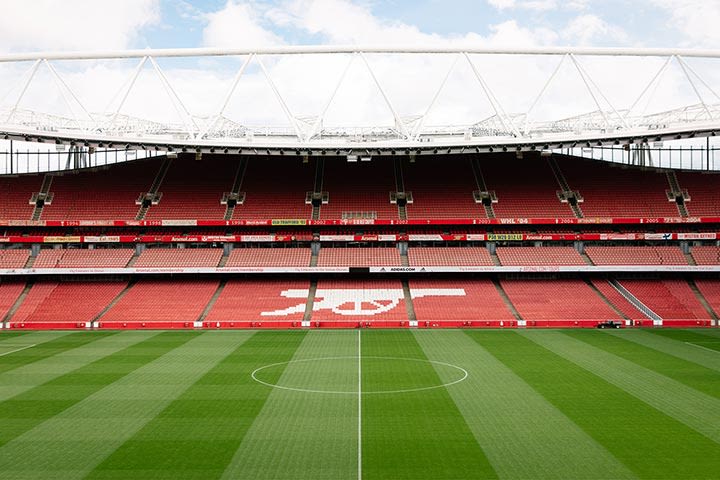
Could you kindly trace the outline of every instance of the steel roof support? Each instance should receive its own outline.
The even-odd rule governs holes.
[[[374,71],[370,65],[366,57],[362,51],[360,51],[359,54],[366,66],[377,87],[384,99],[386,104],[392,113],[396,123],[396,125],[400,130],[401,135],[405,139],[410,139],[410,135],[408,133],[404,123],[393,106],[389,98],[382,87],[376,76]]]
[[[303,135],[297,123],[297,119],[294,117],[286,103],[276,87],[269,73],[260,57],[257,57],[257,61],[267,81],[286,116],[293,128],[299,141],[303,141]]]
[[[44,59],[45,64],[50,71],[58,85],[59,89],[63,92],[63,87],[70,95],[75,102],[81,109],[91,122],[92,126],[96,128],[96,122],[93,116],[88,111],[73,91],[62,78],[51,63]],[[63,95],[64,99],[74,116],[76,121],[80,125],[78,120],[75,116],[69,101],[66,99],[64,93]]]
[[[173,105],[186,127],[190,138],[195,137],[195,132],[199,130],[197,125],[191,115],[188,111],[184,104],[175,91],[159,66],[153,57],[148,57],[154,70],[159,77]]]
[[[510,130],[517,136],[522,136],[510,117],[506,113],[501,104],[497,99],[477,68],[470,58],[468,52],[463,52],[464,57],[466,58],[471,67],[486,96],[490,102],[496,114],[500,120],[503,126],[506,130]]]
[[[345,77],[358,53],[352,53],[349,60],[338,81],[333,91],[319,116],[318,116],[305,140],[306,145],[317,133],[324,119],[325,115],[341,86],[344,82]]]
[[[606,128],[610,128],[610,123],[608,118],[586,78],[582,70],[579,66],[577,61],[574,56],[575,55],[570,54],[569,56],[572,62],[579,74],[587,90],[591,96],[601,115],[603,117]]]
[[[12,118],[17,110],[20,103],[25,94],[41,63],[41,59],[37,59],[31,67],[29,76],[27,80],[24,84],[18,97],[14,105],[6,119],[6,123],[9,123]]]
[[[123,96],[117,108],[107,124],[108,128],[112,127],[114,124],[132,89],[133,88],[140,73],[142,69],[148,58],[149,57],[144,56],[140,61],[136,67],[130,79],[128,87]],[[122,92],[122,86],[121,89]]]
[[[708,106],[704,100],[691,76],[687,66],[681,57],[676,57],[677,60],[690,84],[691,84],[693,90],[698,98],[704,109],[710,119],[714,119],[714,118]]]
[[[565,53],[561,58],[558,64],[529,108],[525,114],[525,118],[523,128],[522,130],[523,136],[527,136],[528,132],[528,128],[529,120],[531,114],[539,101],[542,97],[549,86],[559,71],[567,56]]]
[[[669,56],[661,67],[629,108],[626,112],[624,117],[627,118],[640,101],[654,84],[659,81],[661,77],[664,73],[672,60],[673,56]]]
[[[435,104],[448,79],[454,68],[460,58],[460,55],[456,55],[454,59],[450,66],[439,87],[433,97],[430,103],[421,117],[418,123],[413,130],[411,137],[416,141],[418,141],[422,133],[422,129],[426,120],[428,115]]]

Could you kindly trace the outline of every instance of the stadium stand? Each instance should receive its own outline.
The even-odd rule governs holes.
[[[135,202],[141,194],[147,191],[161,163],[157,160],[143,160],[115,165],[105,170],[85,171],[54,176],[50,188],[53,198],[52,203],[43,208],[41,220],[130,220],[135,218],[139,207]]]
[[[720,265],[720,247],[714,246],[693,246],[691,249],[691,254],[697,265]]]
[[[29,175],[31,176],[9,177],[0,177],[0,219],[16,220],[14,219],[29,220],[35,207],[29,203],[33,193],[39,192],[43,179],[41,175]]]
[[[248,160],[248,164],[241,187],[241,191],[246,193],[245,202],[234,209],[233,219],[268,219],[272,218],[285,219],[310,219],[312,211],[312,206],[304,204],[306,192],[313,190],[314,162],[303,164],[299,158],[276,158],[254,157]]]
[[[196,279],[192,280],[180,279],[141,279],[127,291],[125,295],[99,319],[104,322],[145,322],[149,321],[162,322],[192,322],[197,320],[218,288],[219,280]]]
[[[695,279],[694,282],[712,310],[716,313],[720,313],[720,279],[702,278],[700,279]]]
[[[134,265],[137,268],[160,267],[164,268],[183,267],[217,267],[223,254],[222,249],[216,248],[185,248],[177,249],[154,248],[150,249],[145,249],[140,255]]]
[[[418,321],[511,321],[515,319],[490,279],[410,279],[409,284],[415,312]],[[462,294],[455,295],[454,290],[462,289]]]
[[[30,255],[30,250],[24,249],[0,249],[0,268],[5,268],[9,269],[16,268],[20,268],[24,267]]]
[[[463,158],[451,163],[446,158],[427,158],[423,157],[414,163],[407,163],[403,164],[404,186],[406,192],[411,192],[413,197],[413,203],[407,205],[407,215],[409,219],[426,218],[487,218],[482,205],[475,203],[472,192],[478,189],[474,179],[470,162]]]
[[[602,279],[593,279],[592,283],[607,299],[614,306],[625,316],[634,321],[642,321],[650,319],[641,312],[631,303],[606,280]]]
[[[34,268],[122,268],[127,265],[134,253],[134,250],[126,248],[119,249],[113,248],[106,248],[102,249],[42,249],[37,257],[33,265]]]
[[[0,322],[6,316],[17,300],[23,291],[26,285],[25,281],[11,278],[3,278],[0,282]]]
[[[395,186],[392,162],[384,159],[374,162],[360,162],[350,163],[342,159],[327,159],[325,163],[322,190],[329,192],[329,203],[322,205],[320,211],[320,219],[365,218],[398,219],[398,207],[390,202],[390,192],[396,190]]]
[[[317,265],[321,267],[347,266],[354,267],[387,266],[401,266],[401,259],[398,249],[394,247],[360,248],[328,248],[322,247],[319,253]]]
[[[557,161],[571,188],[579,192],[584,201],[580,205],[585,217],[652,217],[657,216],[678,217],[679,213],[675,203],[668,200],[666,192],[670,187],[665,173],[628,168],[613,168],[602,162],[575,158],[565,158],[560,157]]]
[[[491,257],[486,248],[482,247],[409,247],[408,254],[409,265],[414,266],[492,266],[493,262]]]
[[[522,279],[502,279],[500,282],[510,300],[523,318],[528,321],[568,321],[583,320],[604,321],[613,319],[618,320],[618,316],[584,281],[577,279],[538,280]]]
[[[127,282],[117,281],[79,281],[47,282],[44,281],[34,284],[21,308],[13,318],[13,322],[88,322],[94,320],[126,286]]]
[[[709,315],[697,298],[687,282],[683,280],[659,280],[627,279],[619,282],[623,286],[639,300],[664,320],[708,319]]]
[[[540,158],[514,159],[506,155],[483,159],[480,163],[487,187],[491,191],[495,191],[498,201],[493,206],[496,217],[525,218],[571,218],[575,216],[569,206],[560,202],[556,193],[560,188],[551,169],[545,160]]]
[[[318,283],[313,307],[312,320],[317,321],[349,322],[366,321],[407,321],[408,319],[402,284],[399,280],[349,280],[339,279],[335,280],[321,279]]]
[[[628,247],[620,246],[616,247],[598,246],[587,246],[585,251],[595,265],[687,265],[688,263],[679,247],[667,246],[633,247]]]
[[[581,255],[573,247],[498,247],[496,251],[502,265],[505,266],[539,266],[584,265],[586,264]]]
[[[688,211],[691,215],[704,216],[720,216],[720,190],[718,187],[720,180],[720,176],[716,173],[700,173],[678,172],[677,176],[680,187],[688,191],[690,198],[686,203]]]
[[[311,252],[310,248],[236,248],[232,250],[225,267],[310,267]]]
[[[150,207],[145,218],[149,220],[156,219],[223,219],[227,208],[220,203],[223,193],[230,191],[239,162],[239,157],[228,155],[207,155],[200,161],[195,160],[193,156],[184,155],[179,157],[172,162],[166,175],[159,188],[162,197],[159,203]]]
[[[309,280],[258,280],[232,279],[227,282],[205,320],[213,322],[226,321],[302,320],[304,315],[309,287]],[[305,295],[301,297],[295,296],[291,297],[283,296],[281,292],[289,290],[305,291]],[[273,315],[262,315],[263,312],[267,313],[278,312]]]

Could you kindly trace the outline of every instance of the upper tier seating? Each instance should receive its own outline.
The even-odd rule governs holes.
[[[107,312],[101,317],[100,321],[115,321],[132,322],[155,321],[173,321],[188,322],[197,321],[218,287],[220,280],[191,280],[179,279],[167,280],[141,279]]]
[[[53,322],[64,321],[89,322],[96,318],[126,286],[127,282],[119,281],[108,281],[50,282],[42,281],[33,286],[21,307],[13,318],[12,322]]]
[[[418,157],[415,163],[404,162],[403,167],[404,187],[407,192],[412,192],[413,198],[413,203],[407,206],[407,215],[409,219],[435,218],[439,219],[456,218],[487,218],[484,208],[481,204],[474,203],[473,192],[479,188],[475,182],[471,165],[468,159],[451,156],[434,157]]]
[[[393,167],[392,161],[387,159],[381,159],[371,162],[362,162],[350,163],[341,158],[327,158],[325,162],[322,190],[329,192],[329,203],[321,206],[320,213],[320,219],[342,219],[344,214],[348,213],[347,218],[373,218],[384,219],[398,219],[398,207],[390,202],[389,192],[395,191]]]
[[[720,175],[716,173],[700,173],[678,172],[677,177],[680,187],[687,190],[690,196],[690,201],[686,202],[687,209],[690,215],[695,216],[709,216],[716,217],[720,216]]]
[[[135,268],[146,268],[150,267],[165,268],[188,267],[217,267],[223,254],[223,250],[219,248],[193,248],[175,249],[154,248],[150,249],[145,249],[134,264]]]
[[[5,317],[23,291],[26,285],[25,281],[10,277],[11,278],[5,277],[0,280],[0,322]]]
[[[315,161],[303,164],[298,157],[287,158],[283,157],[271,159],[259,156],[249,158],[247,168],[242,182],[241,191],[246,193],[245,202],[234,209],[233,219],[310,219],[312,214],[312,206],[304,204],[306,192],[313,190],[315,167]]]
[[[33,268],[122,268],[126,266],[134,254],[134,250],[126,248],[105,248],[101,249],[42,249],[34,261]]]
[[[663,319],[668,320],[707,319],[709,316],[686,281],[682,280],[650,280],[631,279],[619,281],[622,285],[644,304]]]
[[[328,248],[324,247],[320,249],[317,266],[320,267],[332,267],[336,266],[349,267],[392,266],[401,266],[401,261],[398,248],[390,247],[368,248]]]
[[[0,219],[9,220],[30,220],[35,206],[29,203],[33,193],[39,192],[44,177],[40,175],[27,175],[29,176],[11,177],[0,177]]]
[[[207,316],[206,321],[248,321],[279,320],[303,320],[309,288],[309,281],[282,279],[273,280],[255,279],[250,280],[240,279],[231,279],[227,283]],[[281,293],[288,290],[301,290],[306,294],[302,297],[294,296],[283,296]],[[272,315],[262,315],[263,312],[268,313],[278,312]]]
[[[584,200],[580,205],[585,217],[678,217],[679,213],[676,204],[668,200],[666,191],[670,189],[666,174],[632,168],[612,168],[606,163],[584,159],[558,157],[558,163],[571,189],[578,191]]]
[[[693,258],[698,265],[720,265],[720,247],[714,246],[693,246],[691,249],[691,253]]]
[[[310,267],[311,251],[309,248],[235,248],[231,253],[225,266],[228,267]]]
[[[409,284],[416,316],[419,321],[473,321],[477,320],[494,321],[498,320],[507,321],[515,319],[490,279],[473,279],[469,280],[455,279],[410,279]]]
[[[569,205],[561,203],[556,193],[560,188],[548,163],[545,159],[535,156],[529,156],[523,159],[517,159],[509,155],[499,155],[481,159],[480,164],[487,187],[490,191],[495,191],[498,202],[493,205],[496,217],[525,218],[571,218],[575,217]]]
[[[482,247],[410,247],[408,250],[409,265],[414,266],[492,266],[493,262],[491,257],[486,248]]]
[[[585,251],[595,265],[687,265],[687,261],[679,247],[669,246],[629,247],[622,246],[616,247],[594,246],[587,246]]]
[[[204,155],[200,161],[195,160],[194,155],[181,155],[172,162],[166,175],[159,188],[162,197],[159,203],[150,207],[145,218],[149,220],[158,219],[211,219],[218,220],[224,218],[226,207],[220,203],[223,193],[231,190],[239,162],[239,156],[213,155]]]
[[[397,320],[404,321],[408,320],[402,285],[399,280],[333,280],[319,279],[317,287],[312,316],[312,321],[378,321]]]
[[[618,316],[584,281],[575,279],[541,280],[507,280],[500,280],[503,287],[510,300],[524,320],[533,321],[547,320],[552,321],[568,321],[591,320],[595,321],[618,320]]]
[[[54,177],[50,189],[54,196],[52,204],[44,206],[41,217],[42,220],[131,220],[135,218],[139,208],[135,203],[140,194],[148,191],[161,164],[161,159],[140,160],[114,165],[104,170],[69,173]]]
[[[573,247],[498,247],[496,251],[502,265],[505,266],[567,266],[571,265],[578,266],[587,265],[581,256]]]
[[[6,269],[23,268],[27,262],[30,255],[30,250],[24,249],[0,249],[0,268]]]

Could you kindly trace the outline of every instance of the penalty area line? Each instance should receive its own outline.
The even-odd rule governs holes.
[[[38,344],[30,344],[32,345],[27,345],[17,349],[2,353],[0,353],[0,357],[4,356],[21,351],[27,349],[31,348],[37,345]]]

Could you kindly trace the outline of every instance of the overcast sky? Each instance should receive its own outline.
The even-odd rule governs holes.
[[[278,0],[269,1],[205,0],[2,0],[4,14],[0,15],[0,52],[219,46],[240,47],[291,44],[472,44],[480,46],[619,46],[713,48],[720,46],[720,0]],[[286,58],[263,59],[295,118],[318,116],[337,83],[348,59]],[[425,59],[379,56],[369,59],[402,118],[422,116],[454,60],[452,56]],[[242,59],[159,60],[170,82],[193,115],[214,116]],[[472,59],[508,112],[524,113],[557,65],[559,57],[536,59]],[[57,70],[89,112],[114,112],[123,87],[137,62],[57,62]],[[362,124],[393,125],[393,118],[361,62],[355,62],[327,113],[325,125]],[[663,59],[580,59],[601,90],[618,109],[630,106],[662,65]],[[491,116],[494,112],[464,59],[456,65],[426,124],[470,124]],[[240,124],[290,125],[257,65],[249,67],[224,115]],[[575,69],[568,61],[533,113],[538,118],[560,118],[587,113],[598,109]],[[148,63],[120,113],[161,121],[182,122],[181,116]],[[65,116],[82,115],[80,106],[63,99],[62,88],[47,69],[41,67],[18,107],[45,111]],[[647,113],[698,102],[678,65],[672,65],[660,84],[637,107]],[[30,64],[0,65],[0,108],[14,105]],[[713,86],[720,85],[720,67],[701,60],[691,64]],[[708,90],[700,92],[709,103],[717,103]]]

